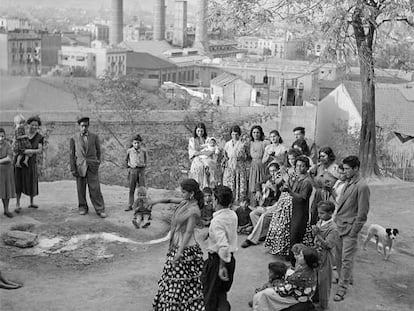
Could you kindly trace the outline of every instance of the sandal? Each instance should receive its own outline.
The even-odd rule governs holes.
[[[346,295],[346,290],[341,288],[342,289],[338,289],[333,299],[335,302],[339,302],[343,300],[344,300],[344,296]]]

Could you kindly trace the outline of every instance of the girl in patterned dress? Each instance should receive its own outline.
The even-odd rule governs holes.
[[[251,203],[256,207],[256,200],[254,200],[255,188],[257,183],[261,182],[265,177],[265,167],[262,161],[266,146],[264,139],[264,133],[262,127],[258,125],[256,125],[251,128],[250,135],[251,142],[250,143],[250,156],[252,160],[251,162],[248,182],[249,184],[249,194],[251,197]]]
[[[224,167],[223,184],[231,189],[233,193],[235,204],[239,203],[242,198],[247,194],[247,175],[246,164],[248,152],[246,143],[240,139],[241,134],[241,130],[239,126],[236,125],[230,128],[231,140],[227,142],[224,147],[224,154],[223,163]]]
[[[152,205],[159,203],[178,203],[173,215],[171,223],[170,240],[170,244],[166,260],[161,278],[158,283],[158,291],[153,302],[153,310],[158,311],[204,311],[205,309],[201,276],[203,265],[203,253],[194,236],[194,229],[196,225],[200,220],[200,210],[204,205],[203,193],[199,188],[199,184],[193,179],[186,179],[181,184],[181,191],[184,199],[163,199],[153,202]]]
[[[311,303],[314,294],[316,289],[317,279],[316,270],[319,264],[319,257],[317,251],[309,247],[305,247],[296,257],[297,264],[294,273],[286,277],[285,283],[279,286],[266,289],[256,294],[253,299],[253,311],[282,310],[298,303]]]

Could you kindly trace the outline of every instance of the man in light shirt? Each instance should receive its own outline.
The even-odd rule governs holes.
[[[209,228],[207,244],[208,258],[205,262],[202,277],[205,305],[206,311],[226,310],[230,310],[230,305],[227,299],[227,293],[230,289],[232,284],[235,267],[235,260],[233,254],[237,249],[237,216],[235,212],[229,208],[233,200],[233,195],[231,189],[225,186],[218,186],[213,191],[213,206],[215,211]]]

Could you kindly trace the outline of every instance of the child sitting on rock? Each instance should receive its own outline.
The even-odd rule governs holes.
[[[268,266],[268,272],[269,280],[261,287],[255,289],[255,293],[261,292],[262,291],[268,288],[271,288],[276,287],[280,285],[284,282],[285,275],[287,270],[287,265],[282,262],[270,262]],[[254,301],[250,301],[248,306],[252,307]]]
[[[132,222],[133,224],[137,229],[140,228],[141,223],[144,222],[142,228],[146,228],[150,225],[151,215],[151,206],[148,201],[147,194],[145,187],[139,187],[137,191],[137,198],[133,204],[134,214]]]

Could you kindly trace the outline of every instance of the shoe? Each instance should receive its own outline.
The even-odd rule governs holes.
[[[266,236],[261,237],[259,238],[259,242],[264,242],[266,240]]]
[[[84,210],[82,210],[78,213],[81,215],[86,215],[88,212]]]
[[[130,211],[134,209],[130,206],[129,206],[123,211],[127,211],[125,212]]]
[[[31,204],[27,207],[30,208],[36,209],[39,207],[37,205]]]
[[[13,214],[9,212],[4,212],[4,215],[9,218],[13,218]]]
[[[150,227],[150,224],[152,223],[148,222],[146,223],[141,227],[143,228],[147,228],[149,225]]]
[[[101,218],[106,218],[107,216],[108,215],[104,212],[100,212],[102,213],[98,213],[98,216]]]
[[[136,229],[139,229],[140,227],[140,226],[135,218],[134,220],[133,218],[132,222]]]
[[[18,207],[13,211],[18,214],[22,211],[20,210],[22,210],[21,207]]]
[[[242,248],[246,248],[252,245],[254,245],[254,243],[247,239],[243,242],[242,242],[241,246]]]
[[[343,288],[339,288],[336,293],[333,299],[335,302],[339,302],[343,300],[344,300],[344,296],[346,295],[346,290]]]
[[[248,304],[251,309],[253,306],[253,301],[249,301]]]

